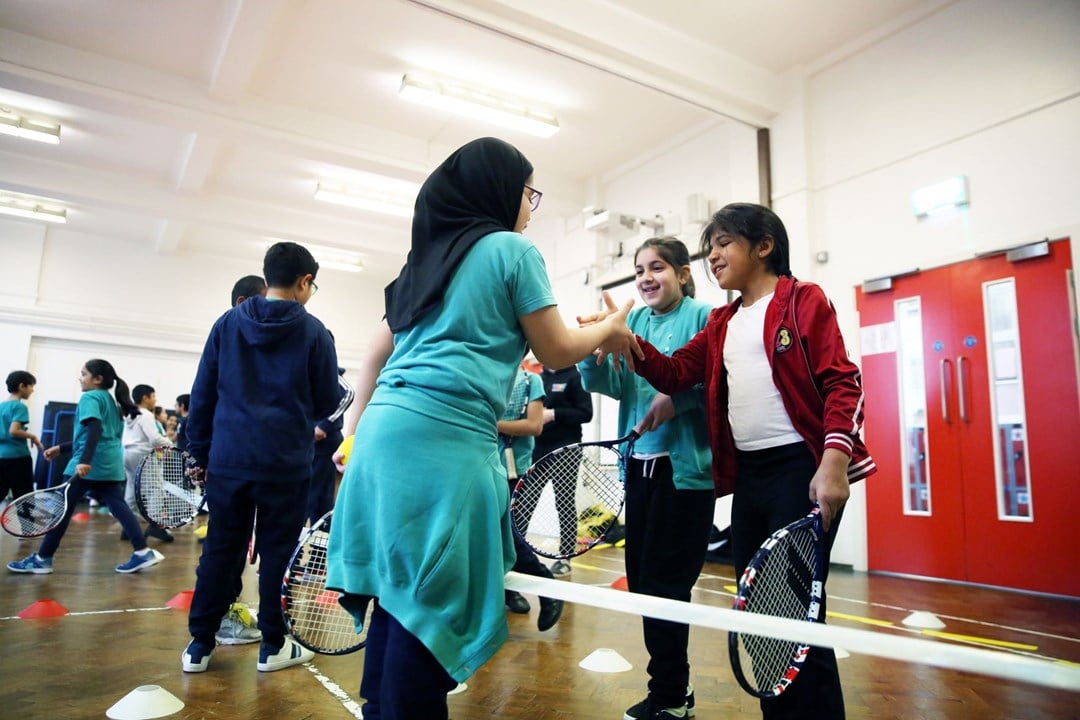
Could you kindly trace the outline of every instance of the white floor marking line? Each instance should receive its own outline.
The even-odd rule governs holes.
[[[148,612],[167,610],[173,610],[173,608],[167,607],[134,608],[92,611],[69,612],[64,615],[56,617],[70,617],[85,616],[102,615],[123,613]],[[0,617],[0,621],[19,620],[24,620],[17,615],[11,616]],[[39,618],[29,618],[33,620]]]
[[[360,705],[345,691],[341,687],[319,671],[317,667],[309,661],[303,665],[323,686],[328,692],[340,702],[347,712],[349,712],[354,718],[363,719],[363,714]]]

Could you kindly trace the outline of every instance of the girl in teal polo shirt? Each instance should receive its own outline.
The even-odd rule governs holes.
[[[82,393],[77,406],[73,441],[51,447],[45,451],[45,458],[51,461],[63,451],[71,449],[71,459],[63,472],[67,487],[67,510],[61,522],[46,535],[38,551],[21,560],[8,563],[8,570],[18,573],[48,574],[53,572],[53,557],[66,531],[79,499],[88,492],[108,508],[130,538],[134,552],[126,562],[116,567],[118,573],[132,573],[156,564],[164,558],[149,549],[139,523],[124,499],[125,479],[121,441],[124,415],[136,417],[140,409],[132,401],[128,386],[116,373],[112,365],[105,360],[91,359],[81,368],[79,380]],[[115,386],[116,399],[107,391]]]
[[[702,392],[700,387],[672,396],[660,394],[622,362],[613,363],[606,356],[599,366],[592,357],[578,365],[584,388],[619,400],[619,436],[642,423],[646,431],[635,445],[626,475],[626,534],[625,557],[629,591],[688,602],[703,565],[714,514],[714,495]],[[705,327],[712,306],[695,298],[688,250],[682,241],[667,237],[647,239],[635,252],[636,289],[646,305],[629,313],[628,327],[669,356]],[[688,625],[644,617],[643,624],[644,643],[650,655],[648,696],[624,713],[625,720],[644,718],[681,718],[693,714],[693,696],[689,686]]]

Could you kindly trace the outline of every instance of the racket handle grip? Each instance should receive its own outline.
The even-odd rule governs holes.
[[[507,470],[508,478],[516,481],[518,478],[518,474],[512,448],[508,447],[504,449],[504,457]]]

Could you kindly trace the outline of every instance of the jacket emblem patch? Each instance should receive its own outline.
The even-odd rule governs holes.
[[[790,349],[793,343],[793,337],[790,330],[782,326],[777,332],[775,344],[775,352],[782,353]]]

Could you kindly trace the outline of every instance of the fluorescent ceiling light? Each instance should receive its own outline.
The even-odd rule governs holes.
[[[301,241],[291,241],[275,237],[267,237],[266,240],[270,243],[262,242],[256,243],[264,253],[273,244],[280,242],[297,242],[311,252],[321,269],[331,269],[356,273],[363,271],[364,265],[361,254],[343,249],[329,247]]]
[[[966,176],[960,175],[935,184],[918,189],[911,194],[912,211],[917,218],[923,218],[932,213],[956,207],[963,207],[969,204],[968,180]]]
[[[319,263],[320,268],[337,270],[356,273],[363,271],[364,267],[362,261],[350,262],[331,260],[320,260]]]
[[[438,108],[464,116],[491,122],[501,126],[519,130],[544,138],[551,137],[559,130],[559,120],[549,113],[532,109],[519,102],[499,96],[489,91],[470,87],[452,82],[432,80],[407,74],[403,76],[399,94],[401,98]]]
[[[51,144],[60,144],[60,126],[58,122],[41,119],[35,119],[29,118],[12,109],[0,107],[0,133]]]
[[[325,180],[319,182],[314,197],[318,200],[404,218],[411,218],[416,197],[420,187],[399,180],[390,185],[349,185]]]
[[[0,192],[0,214],[58,223],[66,223],[66,209],[47,200],[30,196],[7,192]]]

